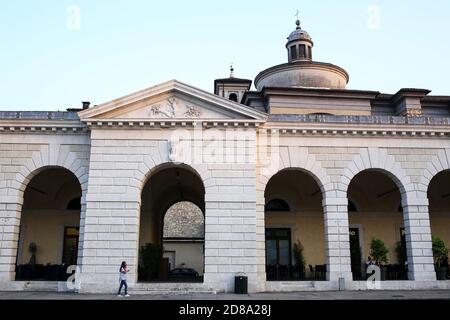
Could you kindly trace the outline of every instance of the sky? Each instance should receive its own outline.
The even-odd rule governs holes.
[[[208,91],[213,91],[213,80],[229,76],[229,64],[233,62],[236,77],[252,79],[261,71],[269,67],[287,62],[286,38],[295,28],[296,13],[298,9],[303,29],[309,32],[314,41],[313,60],[335,64],[346,69],[350,76],[349,89],[372,90],[395,94],[400,88],[429,88],[434,95],[450,95],[448,76],[450,72],[450,1],[385,0],[317,0],[313,1],[269,0],[214,0],[166,1],[154,0],[51,0],[0,0],[0,110],[62,110],[81,106],[81,100],[99,104],[172,79],[178,80]]]

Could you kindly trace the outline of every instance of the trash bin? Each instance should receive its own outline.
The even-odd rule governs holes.
[[[248,277],[243,274],[237,274],[235,277],[235,294],[247,294],[248,292]]]

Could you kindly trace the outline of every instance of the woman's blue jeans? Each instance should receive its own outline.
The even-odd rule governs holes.
[[[120,285],[118,293],[120,295],[122,288],[123,287],[124,287],[125,293],[126,296],[127,294],[127,290],[128,286],[127,285],[127,281],[125,280],[121,280],[120,283]]]

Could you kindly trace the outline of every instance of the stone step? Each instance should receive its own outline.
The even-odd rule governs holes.
[[[168,284],[159,283],[157,284],[137,284],[132,287],[130,287],[129,292],[132,294],[194,294],[192,293],[201,294],[216,294],[217,292],[216,290],[206,287],[202,284],[194,285],[190,284],[188,285],[172,284],[168,283]]]
[[[41,281],[18,281],[14,284],[18,287],[20,287],[25,291],[37,291],[52,292],[56,292],[61,285],[66,283],[63,283],[59,284],[59,282]]]
[[[131,289],[130,288],[129,293],[133,295],[180,295],[201,294],[217,294],[217,292],[213,290],[193,290],[195,291],[187,290],[181,290],[177,291],[171,290],[157,290],[159,289],[151,290],[137,290]]]
[[[315,290],[315,282],[313,281],[268,281],[266,284],[266,290],[269,291],[274,292],[281,291],[279,292],[287,291],[285,292],[294,291],[304,291]]]

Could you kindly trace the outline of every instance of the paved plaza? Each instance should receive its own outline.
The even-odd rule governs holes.
[[[119,297],[115,295],[101,294],[85,294],[46,292],[0,292],[0,300],[122,300],[126,299],[130,300],[450,300],[450,290],[433,290],[427,291],[423,290],[415,291],[383,291],[336,291],[314,292],[273,293],[258,293],[242,295],[232,294],[200,294],[196,293],[184,294],[159,295],[151,294],[150,295],[140,294],[134,295],[127,298]]]

